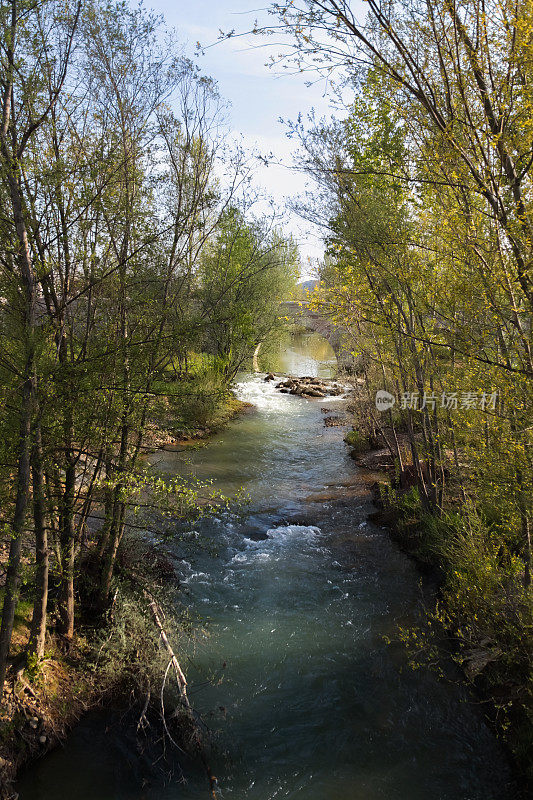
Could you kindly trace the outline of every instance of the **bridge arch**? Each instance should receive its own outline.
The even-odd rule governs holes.
[[[307,330],[316,332],[329,342],[336,356],[339,371],[354,374],[358,371],[359,363],[353,352],[352,334],[346,329],[333,324],[325,317],[310,307],[308,301],[284,301],[280,304],[283,316],[291,317]]]

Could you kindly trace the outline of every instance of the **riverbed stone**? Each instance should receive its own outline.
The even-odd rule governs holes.
[[[275,388],[281,392],[304,397],[308,399],[322,399],[326,397],[344,395],[348,387],[340,385],[337,381],[310,376],[297,377],[290,375],[275,383]],[[265,379],[266,381],[271,373],[273,381],[281,376],[275,376],[271,372]]]

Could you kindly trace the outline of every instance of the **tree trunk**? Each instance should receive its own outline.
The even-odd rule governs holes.
[[[73,512],[75,484],[75,467],[71,450],[67,455],[68,460],[67,464],[63,502],[62,522],[60,534],[61,556],[61,574],[59,592],[59,602],[58,606],[59,614],[58,630],[65,638],[72,639],[74,632],[74,577],[75,555],[74,523]]]
[[[6,144],[6,132],[3,128],[1,137],[2,147],[2,154],[6,163],[12,209],[19,248],[18,259],[20,267],[20,277],[25,296],[24,319],[24,326],[26,357],[21,395],[19,439],[17,462],[17,478],[15,508],[12,526],[12,536],[11,540],[0,631],[0,698],[5,680],[8,658],[12,635],[15,611],[18,600],[22,538],[26,517],[29,496],[30,474],[31,436],[34,391],[35,331],[35,314],[36,292],[31,254],[23,212],[23,206],[20,186],[17,177],[17,165],[10,156]]]
[[[35,595],[30,636],[28,646],[28,653],[42,659],[44,655],[47,615],[49,564],[48,541],[45,519],[44,486],[42,463],[42,447],[40,423],[36,423],[35,440],[32,453],[33,503],[35,535],[36,567]]]
[[[18,600],[20,577],[20,565],[22,546],[22,538],[25,522],[29,495],[30,475],[30,450],[33,395],[33,354],[26,364],[26,378],[23,385],[20,421],[16,500],[12,528],[12,536],[10,546],[0,633],[0,697],[5,680],[10,646],[12,636],[15,612]]]
[[[111,530],[108,548],[105,554],[101,577],[99,597],[99,610],[104,611],[107,607],[109,600],[115,563],[119,545],[124,531],[125,523],[125,506],[123,502],[117,503],[115,513]]]
[[[119,499],[122,488],[122,484],[118,481],[114,489],[113,512],[101,574],[98,602],[99,609],[103,611],[107,606],[110,593],[116,555],[123,534],[125,518],[125,503]],[[124,474],[128,451],[130,431],[126,412],[123,418],[122,425],[120,451],[117,472]]]

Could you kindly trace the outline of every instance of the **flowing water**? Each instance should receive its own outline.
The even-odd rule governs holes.
[[[153,458],[154,468],[169,473],[188,471],[211,479],[227,494],[244,485],[251,498],[244,517],[229,514],[196,524],[186,540],[175,544],[176,563],[182,586],[176,602],[186,604],[205,633],[196,636],[183,653],[192,702],[215,735],[216,751],[211,762],[224,799],[242,800],[510,800],[515,796],[507,761],[473,701],[452,677],[444,682],[427,670],[411,671],[399,646],[385,644],[384,636],[393,636],[397,625],[414,622],[424,599],[416,567],[391,542],[387,533],[369,523],[368,478],[357,471],[342,442],[343,428],[324,426],[322,408],[339,408],[340,400],[311,401],[278,393],[261,375],[242,376],[237,393],[256,408],[238,419],[206,446],[189,454],[160,452]],[[194,800],[210,796],[205,774],[184,757],[177,757],[187,780],[181,783],[178,772],[165,781],[137,750],[132,732],[121,728],[116,714],[92,716],[77,727],[62,750],[57,750],[28,771],[19,787],[21,800]],[[333,355],[314,337],[295,338],[278,368],[301,374],[324,374]]]

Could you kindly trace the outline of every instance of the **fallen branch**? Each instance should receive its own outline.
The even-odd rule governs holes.
[[[161,639],[170,658],[165,674],[161,690],[161,705],[163,722],[167,736],[177,749],[184,752],[169,732],[165,717],[164,698],[164,692],[169,670],[173,667],[182,705],[185,710],[185,714],[190,723],[193,734],[191,740],[194,744],[206,772],[209,781],[211,797],[217,800],[218,781],[212,772],[207,761],[201,733],[187,695],[187,683],[186,678],[171,645],[162,621],[163,612],[153,596],[144,587],[143,591],[149,605],[153,619],[160,633]]]
[[[175,672],[181,699],[185,707],[190,711],[191,707],[187,695],[187,681],[176,656],[173,650],[161,620],[162,613],[160,608],[151,594],[144,588],[144,594],[148,601],[151,612],[155,623],[160,633],[161,639],[170,657],[170,663],[173,667]]]

